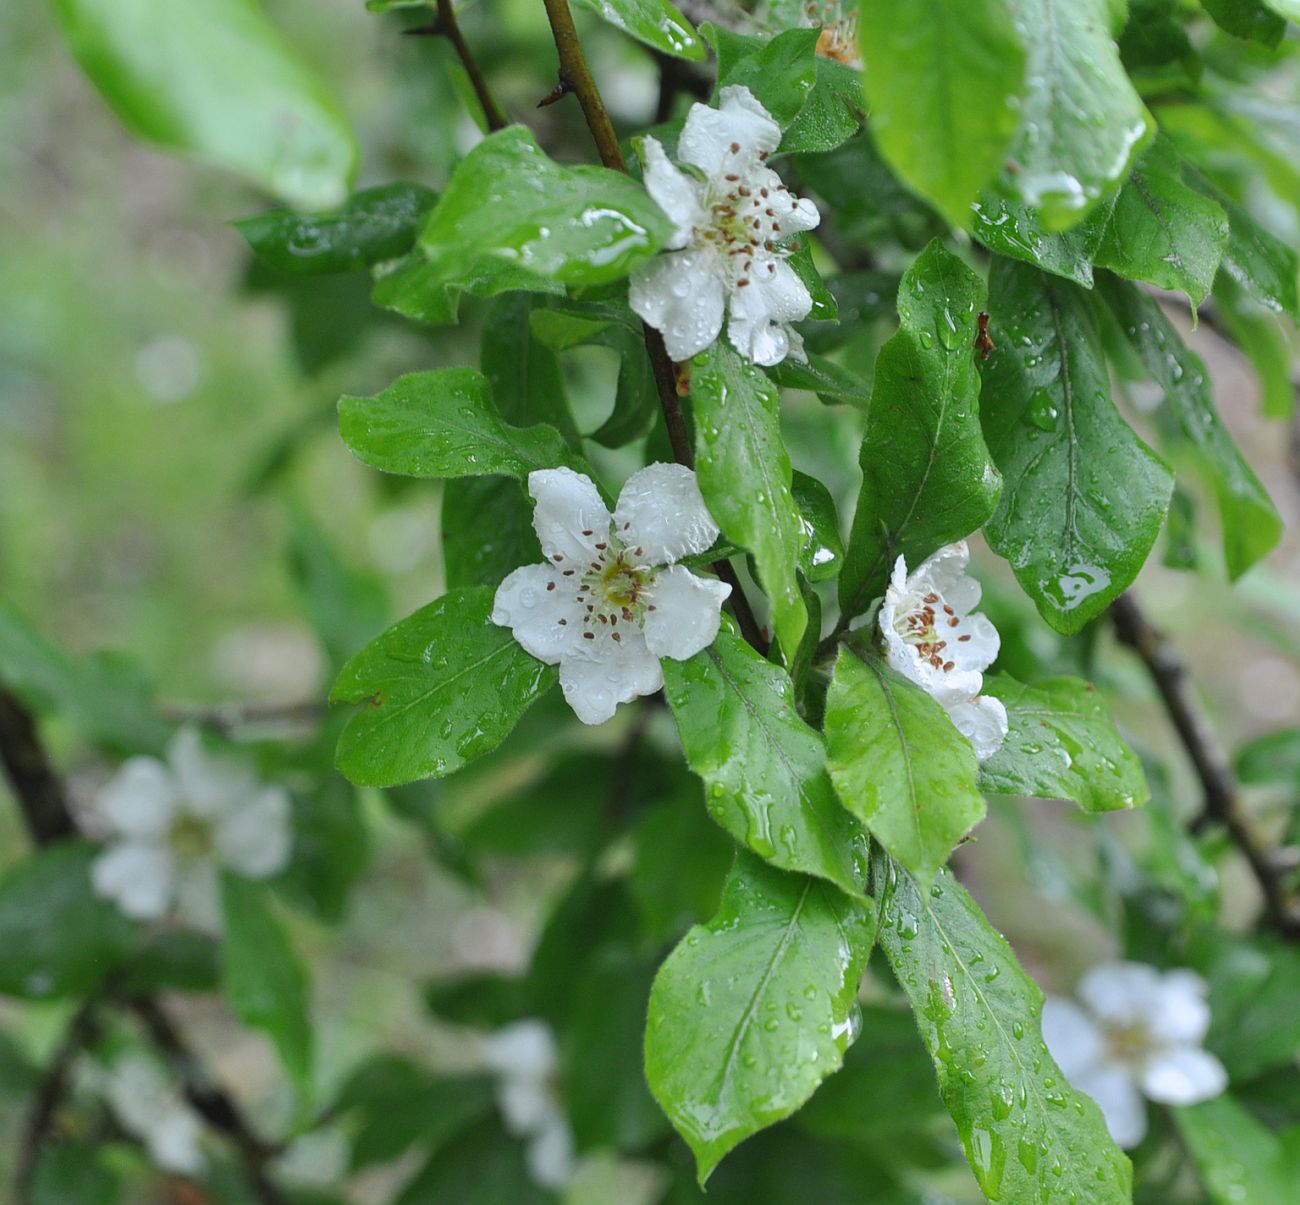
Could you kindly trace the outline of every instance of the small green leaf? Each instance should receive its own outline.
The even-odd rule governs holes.
[[[241,219],[232,223],[260,258],[283,272],[310,275],[355,272],[380,262],[403,256],[412,249],[422,218],[437,200],[435,192],[418,184],[401,182],[355,192],[341,208],[324,214],[305,215],[286,210],[275,210]]]
[[[557,281],[544,279],[506,260],[482,258],[452,283],[446,280],[440,263],[431,263],[417,250],[399,261],[377,265],[372,299],[375,304],[417,321],[435,324],[448,324],[457,322],[461,294],[487,298],[514,290],[563,295],[565,286]]]
[[[783,130],[793,121],[809,98],[816,81],[816,47],[820,30],[807,28],[791,29],[770,37],[742,34],[708,22],[700,30],[718,54],[718,62],[715,98],[723,87],[737,85],[747,87]]]
[[[825,749],[820,734],[806,724],[794,710],[792,681],[782,669],[767,662],[725,624],[714,645],[685,662],[664,660],[665,692],[676,719],[690,768],[705,781],[707,809],[728,833],[773,865],[822,877],[860,897],[863,885],[865,834],[840,806],[825,770]]]
[[[1224,1095],[1193,1106],[1177,1108],[1172,1111],[1180,1135],[1191,1155],[1202,1183],[1215,1205],[1241,1205],[1254,1202],[1285,1202],[1295,1195],[1295,1179],[1286,1161],[1280,1139],[1231,1096]]]
[[[782,154],[798,152],[823,153],[836,148],[852,137],[861,128],[864,108],[860,71],[852,66],[818,54],[815,58],[815,79],[813,87],[801,110],[785,130],[780,148]]]
[[[544,560],[532,522],[532,505],[520,482],[496,477],[454,479],[446,482],[443,489],[441,516],[442,550],[446,583],[449,591],[470,586],[489,585],[495,588],[514,568]]]
[[[841,649],[827,696],[824,723],[830,776],[843,806],[867,825],[874,838],[924,882],[929,884],[959,842],[985,815],[985,801],[976,787],[978,760],[968,741],[956,730],[943,707],[923,690],[875,659],[865,660],[848,649]]]
[[[1128,278],[1146,281],[1163,288],[1184,291],[1194,306],[1201,304],[1211,289],[1229,234],[1228,219],[1220,204],[1185,185],[1177,152],[1167,140],[1158,139],[1139,159],[1117,199],[1095,263]]]
[[[1037,266],[1045,271],[1090,288],[1093,282],[1093,262],[1107,230],[1114,198],[1103,199],[1080,223],[1065,231],[1053,232],[1044,227],[1036,210],[1020,202],[1001,197],[989,190],[973,207],[972,237],[990,250]]]
[[[570,447],[580,449],[580,438],[569,407],[562,368],[555,352],[536,338],[530,320],[534,314],[544,313],[545,298],[523,292],[505,295],[492,303],[485,318],[480,345],[480,368],[489,383],[492,398],[500,415],[509,423],[521,426],[540,422],[549,424],[559,430]]]
[[[504,475],[525,479],[531,471],[576,463],[557,430],[544,424],[522,428],[506,425],[495,408],[488,379],[473,369],[455,368],[407,374],[373,397],[344,396],[339,402],[341,437],[361,461],[382,471],[410,476],[452,478],[469,476]]]
[[[976,315],[984,303],[983,283],[936,239],[905,273],[899,292],[900,329],[880,351],[859,461],[864,476],[840,583],[840,606],[847,615],[857,615],[883,590],[894,560],[901,552],[912,566],[941,546],[970,534],[992,515],[1002,486],[979,423],[980,378],[975,366]]]
[[[1098,1106],[1088,1097],[1072,1089],[1050,1055],[1041,1035],[1042,992],[1023,970],[1005,940],[995,932],[966,891],[946,870],[929,890],[922,890],[911,876],[882,857],[875,861],[873,879],[882,898],[879,939],[898,979],[911,1001],[917,1022],[938,1074],[940,1091],[957,1126],[968,1161],[986,1198],[1021,1205],[1055,1205],[1070,1198],[1093,1205],[1131,1205],[1131,1165],[1110,1137]]]
[[[1000,169],[1020,122],[1019,96],[1025,79],[1026,47],[1004,0],[872,0],[858,8],[859,32],[874,134],[882,153],[902,179],[930,201],[957,227],[969,226],[971,204]]]
[[[1151,795],[1139,759],[1120,736],[1101,696],[1091,684],[1076,678],[1059,677],[1028,687],[1004,675],[985,676],[983,692],[1002,700],[1008,713],[1009,733],[1002,747],[980,766],[980,786],[985,792],[1073,800],[1087,811],[1096,812],[1135,807],[1145,802]]]
[[[1155,543],[1172,493],[1172,473],[1123,420],[1111,399],[1109,377],[1088,295],[1075,286],[1006,259],[996,258],[990,276],[990,309],[998,322],[998,345],[984,366],[982,420],[989,449],[1007,484],[997,510],[984,529],[991,548],[1009,561],[1019,581],[1049,624],[1066,635],[1079,631],[1131,583]]]
[[[1235,760],[1237,773],[1242,782],[1249,784],[1272,783],[1294,784],[1300,789],[1300,728],[1287,728],[1272,732],[1248,742],[1239,748]]]
[[[761,370],[744,360],[727,344],[718,342],[693,360],[692,397],[695,405],[697,474],[701,491],[716,522],[727,537],[753,553],[760,582],[771,603],[775,630],[782,650],[796,650],[808,619],[796,579],[799,561],[806,542],[803,523],[791,491],[792,468],[779,425],[779,392]]]
[[[734,858],[735,845],[698,806],[697,789],[692,789],[689,798],[674,796],[651,808],[635,828],[635,860],[629,879],[629,889],[635,903],[646,935],[656,940],[675,940],[693,923],[711,915],[717,907],[721,885]],[[690,858],[682,858],[682,850],[691,850]]]
[[[1165,405],[1175,416],[1183,437],[1195,449],[1217,496],[1224,533],[1225,555],[1229,574],[1234,580],[1264,556],[1281,540],[1283,523],[1262,484],[1242,456],[1218,414],[1203,360],[1188,348],[1155,300],[1133,285],[1111,278],[1100,281],[1098,288],[1154,380],[1164,389]]]
[[[135,135],[243,175],[298,209],[321,210],[340,204],[358,167],[358,146],[349,124],[333,95],[281,37],[258,4],[245,0],[209,0],[196,4],[157,0],[55,0],[54,9],[73,54],[112,108]]]
[[[708,924],[693,928],[663,964],[651,990],[646,1036],[646,1074],[655,1097],[695,1153],[701,1185],[727,1153],[752,1134],[792,1114],[840,1064],[851,1039],[857,991],[874,940],[874,913],[816,880],[775,870],[742,852],[733,867],[718,913]]]
[[[221,883],[222,911],[225,931],[222,949],[224,989],[233,1011],[246,1025],[264,1031],[274,1043],[285,1068],[304,1097],[311,1095],[313,1035],[309,1014],[307,975],[280,922],[268,907],[265,888],[239,876],[225,872]]]
[[[489,586],[450,592],[397,624],[356,655],[341,671],[330,701],[363,704],[340,736],[336,763],[348,777],[360,785],[391,786],[421,778],[447,775],[499,745],[529,705],[556,682],[556,671],[527,654],[508,631],[489,620],[494,592]]]
[[[578,5],[601,16],[609,23],[656,50],[687,60],[702,61],[707,57],[706,47],[688,19],[668,0],[575,0]]]
[[[1216,279],[1213,294],[1217,318],[1226,332],[1251,361],[1261,388],[1261,410],[1266,418],[1285,420],[1291,418],[1296,406],[1296,390],[1291,378],[1293,354],[1287,322],[1271,308],[1253,301],[1239,285],[1225,265]]]
[[[866,407],[870,392],[870,385],[854,372],[834,362],[812,354],[807,361],[797,361],[790,357],[768,370],[770,376],[779,385],[789,388],[803,389],[816,394],[826,404],[845,404],[861,409]]]
[[[827,487],[820,480],[795,470],[792,480],[792,492],[804,521],[807,540],[801,558],[801,569],[805,577],[814,582],[828,580],[839,572],[844,553],[835,503]]]
[[[1269,47],[1276,47],[1286,34],[1285,15],[1296,16],[1300,9],[1293,0],[1225,0],[1201,0],[1202,6],[1220,28],[1237,37],[1258,42]]]
[[[458,1134],[455,1141],[440,1144],[430,1158],[394,1199],[393,1205],[440,1205],[444,1202],[467,1205],[551,1205],[555,1196],[534,1181],[525,1159],[525,1146],[516,1138],[507,1134],[495,1115]]]

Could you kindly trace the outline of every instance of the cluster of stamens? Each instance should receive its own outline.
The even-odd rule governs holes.
[[[784,184],[754,188],[741,182],[741,173],[726,170],[721,179],[728,188],[719,195],[715,193],[716,181],[710,190],[710,206],[711,224],[696,232],[698,237],[715,248],[725,259],[738,287],[748,287],[758,259],[758,269],[775,275],[775,260],[789,255],[789,250],[778,245],[774,238],[782,233],[777,213],[772,203],[774,192],[789,193]],[[741,144],[732,142],[728,154],[734,158],[742,153]],[[764,151],[758,154],[759,162],[765,162],[770,152]]]
[[[857,65],[859,57],[857,34],[857,12],[844,16],[839,0],[818,4],[814,0],[806,5],[805,11],[810,27],[822,26],[815,53],[850,65]]]
[[[584,569],[563,568],[560,575],[580,578],[576,596],[583,607],[583,639],[595,641],[597,630],[607,628],[614,643],[623,642],[618,624],[640,626],[646,613],[657,609],[649,600],[652,594],[653,568],[643,563],[644,550],[640,547],[629,547],[612,534],[605,540],[593,544],[597,554]],[[558,564],[565,563],[564,555],[557,553],[551,557]],[[591,539],[595,532],[585,529],[583,536]],[[567,627],[568,620],[560,617],[557,623]],[[548,592],[556,588],[555,581],[547,584]],[[623,532],[628,532],[631,523],[624,523]]]
[[[961,621],[954,608],[942,602],[938,594],[932,591],[924,597],[920,608],[909,612],[905,619],[905,629],[901,634],[904,640],[913,645],[921,655],[933,668],[948,672],[954,669],[955,661],[944,659],[943,652],[949,642],[939,638],[936,605],[940,605],[948,628],[957,628]],[[968,642],[972,637],[967,633],[957,637],[959,642]]]
[[[171,826],[169,834],[169,842],[176,855],[185,860],[203,857],[211,852],[213,841],[212,824],[207,818],[182,811],[176,817]]]

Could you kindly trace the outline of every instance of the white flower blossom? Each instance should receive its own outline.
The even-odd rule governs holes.
[[[526,1019],[505,1026],[484,1041],[483,1063],[498,1076],[497,1099],[507,1131],[526,1140],[525,1161],[534,1180],[545,1188],[560,1189],[573,1177],[575,1166],[573,1135],[558,1092],[558,1056],[552,1031],[545,1021]]]
[[[926,690],[945,707],[958,730],[970,741],[981,761],[989,757],[999,749],[1008,731],[1007,713],[1000,699],[980,695],[984,671],[996,658],[1000,643],[997,631],[983,613],[972,613],[981,595],[980,583],[965,574],[969,559],[968,545],[963,540],[940,549],[909,575],[903,555],[898,557],[878,618],[889,665]]]
[[[1139,1144],[1147,1130],[1147,1118],[1142,1096],[1169,1105],[1191,1105],[1219,1095],[1227,1085],[1227,1074],[1219,1060],[1200,1047],[1211,1023],[1205,982],[1190,970],[1161,971],[1137,962],[1118,962],[1096,965],[1085,974],[1076,991],[1082,1008],[1070,1001],[1048,996],[1042,1016],[1042,1033],[1052,1055],[1071,1084],[1098,1102],[1115,1143],[1128,1149]]]
[[[728,339],[741,354],[760,365],[776,365],[788,355],[805,359],[801,337],[788,324],[808,316],[812,303],[810,292],[787,262],[789,250],[781,244],[792,235],[816,227],[821,217],[812,201],[795,197],[765,161],[780,143],[781,129],[747,87],[723,87],[719,109],[696,103],[689,112],[678,142],[678,158],[702,172],[702,179],[679,170],[668,159],[661,144],[651,136],[643,140],[644,181],[649,194],[677,226],[666,253],[633,270],[630,285],[630,308],[662,334],[671,359],[684,362],[713,343],[721,330],[725,311],[729,311]]]
[[[535,501],[534,526],[549,562],[515,569],[502,583],[495,596],[492,621],[512,629],[515,638],[533,657],[560,667],[560,682],[567,701],[583,723],[598,724],[612,717],[618,704],[662,688],[661,656],[683,661],[709,645],[718,634],[721,606],[731,591],[727,584],[697,576],[675,562],[684,556],[705,551],[717,537],[719,530],[706,508],[693,472],[682,465],[654,463],[630,476],[611,517],[591,479],[567,468],[533,471],[528,488]]]
[[[207,753],[196,729],[182,728],[169,746],[166,764],[151,757],[133,757],[124,763],[94,801],[95,810],[113,831],[113,839],[91,868],[94,887],[100,895],[113,899],[124,914],[141,919],[160,919],[174,910],[190,923],[209,930],[220,928],[219,871],[223,866],[250,878],[267,878],[282,869],[288,860],[291,841],[289,794],[282,788],[261,783],[247,766],[234,759]]]
[[[119,1057],[105,1073],[96,1074],[102,1094],[120,1125],[145,1145],[153,1162],[162,1170],[187,1175],[195,1175],[202,1171],[206,1161],[200,1145],[202,1123],[183,1098],[179,1090],[154,1060],[142,1054],[132,1053]]]

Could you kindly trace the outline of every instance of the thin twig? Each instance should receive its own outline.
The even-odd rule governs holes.
[[[465,39],[457,21],[452,0],[437,0],[437,10],[435,19],[430,25],[406,30],[406,34],[446,37],[455,50],[469,78],[484,114],[489,130],[493,132],[506,128],[510,121],[493,97],[485,76]]]
[[[601,160],[605,167],[627,174],[628,169],[619,141],[585,57],[567,0],[544,0],[560,63],[560,82],[569,88],[578,99]],[[685,417],[677,391],[676,373],[659,331],[643,323],[644,340],[674,456],[678,463],[694,468],[694,455]],[[714,572],[732,588],[731,603],[743,636],[759,652],[766,654],[768,644],[757,622],[737,575],[729,564],[719,561],[712,565]]]
[[[1242,799],[1228,757],[1196,699],[1187,668],[1169,641],[1148,619],[1130,591],[1118,597],[1109,610],[1119,640],[1136,651],[1161,696],[1167,714],[1195,770],[1204,794],[1203,815],[1192,827],[1208,822],[1222,825],[1248,865],[1262,893],[1266,917],[1274,929],[1290,940],[1300,940],[1300,919],[1284,883],[1284,871],[1254,827]]]
[[[10,780],[34,842],[41,845],[74,836],[76,830],[62,785],[45,756],[32,716],[15,696],[0,688],[0,760]]]
[[[318,725],[327,714],[327,704],[318,698],[281,703],[231,702],[208,704],[181,702],[162,703],[160,709],[167,718],[175,722],[196,724],[227,736],[232,736],[247,728],[259,727],[312,727]]]

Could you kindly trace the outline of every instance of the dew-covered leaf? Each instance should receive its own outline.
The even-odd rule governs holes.
[[[991,251],[1036,265],[1045,271],[1088,287],[1093,284],[1093,262],[1105,234],[1113,204],[1113,197],[1100,201],[1084,219],[1068,230],[1053,232],[1044,227],[1038,212],[1022,202],[1002,197],[988,190],[973,207],[973,220],[970,226],[972,237]]]
[[[820,480],[795,470],[792,481],[792,492],[804,522],[807,539],[801,558],[801,570],[807,579],[812,582],[827,580],[838,574],[844,552],[835,503],[827,487]]]
[[[609,23],[656,50],[687,60],[702,61],[707,57],[707,49],[689,20],[668,0],[575,0],[578,5],[601,16]]]

